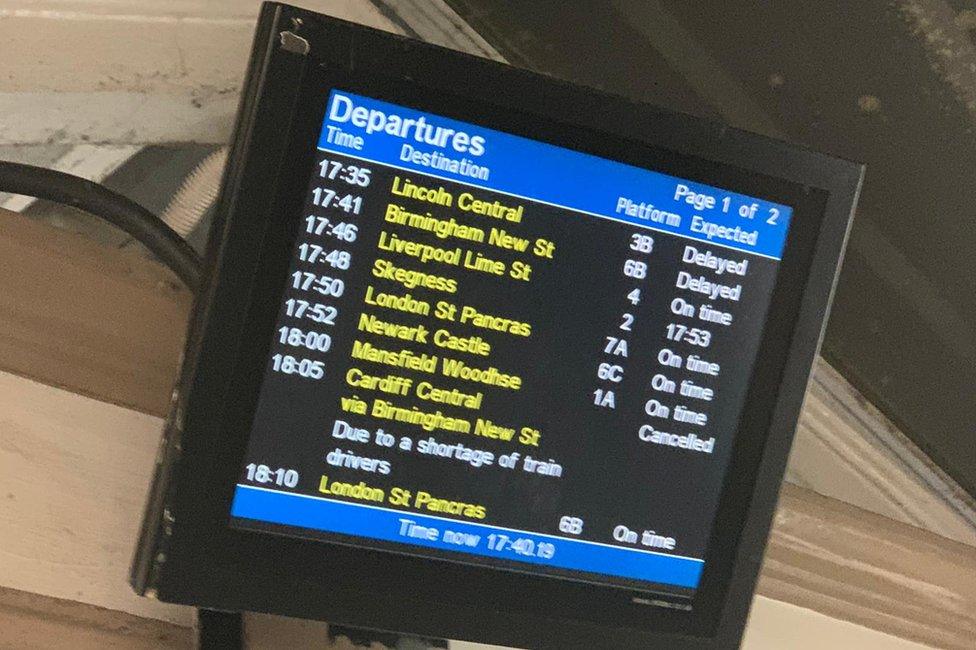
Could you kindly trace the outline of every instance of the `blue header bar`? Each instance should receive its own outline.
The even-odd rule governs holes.
[[[349,503],[293,493],[279,492],[253,486],[237,485],[230,515],[235,517],[392,542],[418,547],[463,553],[572,570],[694,588],[698,585],[703,567],[702,560],[552,536],[530,533],[373,506]],[[416,535],[417,526],[423,527],[427,535]]]
[[[616,220],[778,260],[782,255],[792,211],[790,207],[572,150],[338,90],[332,90],[318,145],[320,149],[463,183],[596,216]]]

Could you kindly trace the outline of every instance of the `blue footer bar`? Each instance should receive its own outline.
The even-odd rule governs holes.
[[[475,524],[380,507],[341,502],[315,497],[238,485],[230,513],[234,517],[410,545],[571,570],[693,588],[698,584],[703,566],[700,560],[559,537],[529,533],[481,524]]]

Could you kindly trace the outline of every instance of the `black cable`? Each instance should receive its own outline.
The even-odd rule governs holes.
[[[139,204],[96,183],[82,178],[61,172],[24,164],[0,161],[0,191],[29,196],[78,208],[111,223],[144,245],[161,261],[172,269],[191,291],[196,291],[200,283],[202,264],[199,256],[187,243],[164,222]]]

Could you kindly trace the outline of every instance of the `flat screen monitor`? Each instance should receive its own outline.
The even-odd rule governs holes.
[[[255,609],[397,630],[540,647],[564,647],[609,634],[634,642],[668,638],[693,644],[739,637],[807,376],[816,349],[861,169],[853,164],[287,7],[269,4],[263,12],[210,252],[211,280],[201,298],[133,573],[137,588],[168,600],[229,609]],[[565,632],[539,631],[568,620]]]
[[[333,88],[329,94],[315,155],[268,353],[245,456],[231,509],[233,526],[298,535],[368,547],[689,596],[697,586],[792,215],[787,205]]]

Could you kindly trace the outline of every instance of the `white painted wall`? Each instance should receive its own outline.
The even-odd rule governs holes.
[[[0,0],[0,144],[112,142],[118,144],[188,141],[222,143],[228,140],[260,2],[256,0]],[[394,26],[367,0],[295,0],[294,4],[391,31]]]

